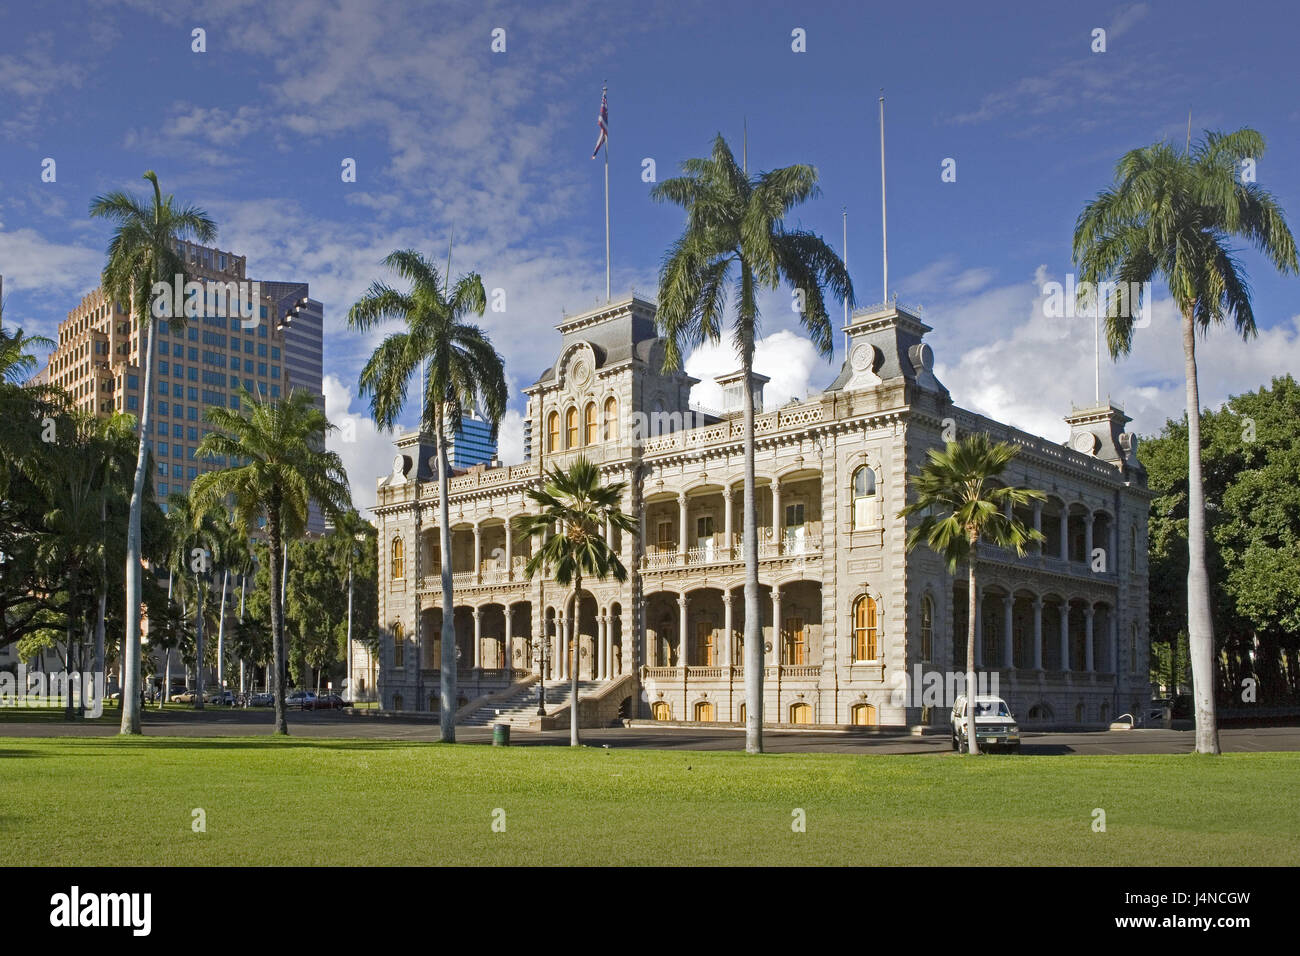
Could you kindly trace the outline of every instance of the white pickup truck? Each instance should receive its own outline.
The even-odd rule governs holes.
[[[1020,735],[1019,728],[1006,702],[999,697],[978,695],[974,699],[976,738],[981,750],[1003,747],[1014,752],[1020,752]],[[963,695],[957,698],[951,714],[952,747],[955,752],[968,750],[968,732],[967,697]]]

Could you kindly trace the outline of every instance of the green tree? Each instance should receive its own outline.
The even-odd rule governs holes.
[[[987,541],[999,547],[1012,548],[1022,557],[1027,542],[1043,540],[1043,535],[1012,516],[1014,506],[1047,498],[1042,491],[1008,486],[998,483],[1007,466],[1017,455],[1021,447],[1003,442],[993,443],[986,433],[975,433],[957,442],[948,442],[944,450],[929,449],[927,463],[909,479],[915,498],[897,513],[901,519],[921,518],[909,529],[904,548],[910,551],[923,544],[945,559],[951,574],[961,562],[967,563],[968,601],[966,668],[966,695],[972,703],[977,690],[975,667],[977,572],[980,541]],[[967,734],[970,754],[979,753],[973,715],[969,721]]]
[[[626,488],[626,483],[602,484],[599,469],[581,454],[566,469],[552,468],[540,489],[526,489],[525,494],[540,509],[538,513],[516,517],[515,526],[520,534],[542,536],[542,545],[525,566],[525,575],[530,580],[543,569],[549,569],[560,586],[565,587],[572,583],[572,609],[566,616],[571,633],[572,659],[570,663],[572,694],[570,709],[570,746],[579,746],[579,724],[577,616],[580,610],[583,578],[603,580],[611,576],[620,583],[627,580],[627,570],[606,540],[606,526],[630,534],[637,532],[637,519],[621,511],[620,503]]]
[[[117,225],[108,247],[102,278],[104,291],[118,302],[127,304],[143,346],[144,376],[136,463],[127,525],[125,582],[127,616],[124,653],[121,734],[141,734],[140,719],[141,610],[143,577],[141,529],[148,461],[148,444],[152,423],[155,323],[150,305],[154,283],[173,282],[176,275],[186,276],[186,262],[176,247],[178,238],[210,243],[216,236],[216,224],[201,208],[176,204],[170,194],[164,198],[153,170],[143,174],[153,187],[152,205],[120,190],[96,197],[90,204],[90,217],[107,219]],[[183,326],[183,317],[171,320]]]
[[[1242,160],[1256,160],[1266,151],[1263,137],[1253,129],[1245,128],[1226,134],[1211,131],[1184,153],[1164,142],[1129,151],[1118,161],[1114,183],[1086,205],[1076,223],[1072,250],[1083,283],[1118,282],[1109,293],[1098,297],[1097,308],[1107,307],[1106,338],[1112,358],[1130,353],[1136,312],[1130,286],[1162,277],[1181,315],[1189,447],[1187,613],[1195,703],[1197,752],[1219,753],[1214,694],[1214,636],[1206,552],[1206,509],[1202,457],[1202,430],[1196,358],[1196,333],[1231,321],[1237,333],[1247,340],[1257,334],[1246,276],[1229,243],[1234,238],[1245,240],[1284,274],[1298,271],[1295,240],[1275,199],[1256,183],[1239,176]]]
[[[683,176],[667,180],[652,188],[651,198],[681,206],[688,212],[685,232],[671,247],[660,270],[657,322],[667,341],[664,370],[679,369],[689,348],[721,340],[729,291],[737,300],[731,338],[740,358],[744,381],[744,433],[743,554],[746,569],[745,620],[746,752],[762,752],[763,682],[763,646],[759,600],[757,525],[755,486],[753,375],[754,348],[760,335],[759,289],[775,289],[786,281],[804,301],[799,318],[820,355],[827,357],[833,353],[833,329],[825,307],[823,288],[829,286],[835,297],[854,302],[851,281],[841,258],[818,236],[802,229],[787,229],[783,220],[794,207],[819,194],[816,168],[806,165],[791,165],[751,177],[718,134],[710,157],[689,159],[682,163]]]
[[[211,495],[195,494],[193,485],[190,494],[174,493],[168,496],[167,520],[170,531],[170,551],[167,564],[176,576],[176,586],[186,589],[192,598],[195,609],[194,653],[196,666],[196,709],[204,709],[204,696],[207,685],[205,670],[207,656],[205,644],[205,629],[208,599],[208,585],[213,570],[223,562],[228,534],[224,508]]]
[[[391,319],[403,322],[405,329],[388,335],[368,360],[360,376],[360,394],[370,396],[372,417],[381,428],[393,429],[403,408],[410,379],[424,369],[424,393],[420,398],[420,431],[423,436],[427,420],[433,423],[438,459],[440,550],[443,618],[441,667],[440,736],[443,742],[454,742],[457,695],[449,501],[446,491],[450,474],[446,442],[460,426],[463,410],[478,408],[495,436],[508,399],[503,362],[482,329],[464,320],[471,314],[482,315],[487,304],[481,278],[476,272],[463,275],[451,289],[439,281],[436,268],[417,251],[403,250],[391,253],[383,263],[412,285],[403,293],[378,280],[349,311],[348,325],[363,332]]]
[[[209,495],[219,499],[230,496],[238,526],[246,536],[264,518],[267,532],[270,593],[270,612],[274,665],[273,679],[277,734],[288,734],[284,703],[284,671],[286,647],[280,602],[274,597],[280,593],[281,565],[285,541],[300,536],[307,521],[309,505],[314,501],[331,519],[351,506],[346,474],[338,454],[324,450],[326,434],[334,428],[306,392],[294,389],[282,400],[263,401],[240,388],[240,410],[210,407],[206,418],[216,429],[203,437],[195,457],[227,459],[245,464],[200,474],[191,487],[191,495],[202,499]]]

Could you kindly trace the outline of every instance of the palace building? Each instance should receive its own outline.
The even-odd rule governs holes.
[[[604,725],[621,718],[727,723],[744,720],[744,567],[740,548],[743,486],[743,379],[737,374],[720,378],[725,407],[705,414],[690,406],[691,376],[662,372],[664,342],[656,333],[653,304],[633,296],[561,322],[558,358],[526,391],[527,462],[457,471],[448,483],[452,554],[440,555],[439,490],[431,436],[399,436],[392,472],[378,480],[380,649],[354,648],[348,681],[352,695],[394,710],[437,710],[442,615],[454,614],[463,723],[536,720],[537,679],[545,677],[552,718],[567,721],[569,667],[580,672],[583,725]],[[846,327],[848,360],[822,393],[772,409],[762,408],[763,376],[755,376],[756,478],[766,721],[778,724],[917,726],[945,724],[951,700],[926,700],[916,678],[965,671],[967,569],[952,572],[928,548],[904,549],[908,523],[899,517],[909,478],[947,438],[981,431],[1022,446],[1005,479],[1048,495],[1018,516],[1046,536],[1024,556],[984,545],[978,558],[977,661],[1024,725],[1097,725],[1139,710],[1148,698],[1147,482],[1122,410],[1112,404],[1072,410],[1064,443],[1029,434],[958,407],[935,375],[924,322],[897,302],[855,312]],[[522,572],[537,543],[513,532],[512,518],[530,509],[525,491],[580,453],[597,463],[607,481],[625,483],[624,511],[640,517],[639,534],[609,534],[630,574],[626,583],[586,581],[575,613],[565,588]],[[441,608],[441,561],[451,560],[456,607]]]

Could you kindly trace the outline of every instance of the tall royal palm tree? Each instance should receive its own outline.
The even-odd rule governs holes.
[[[978,547],[982,540],[1014,551],[1022,556],[1027,542],[1044,540],[1041,532],[1026,526],[1014,516],[1013,506],[1046,499],[1042,491],[1006,486],[998,483],[1004,470],[1020,451],[1019,446],[1003,442],[993,443],[986,433],[975,433],[957,442],[949,442],[944,450],[929,449],[927,462],[909,481],[916,497],[897,513],[899,518],[922,517],[909,531],[904,546],[909,552],[923,543],[946,560],[951,574],[963,560],[968,566],[968,608],[966,664],[966,692],[969,703],[968,739],[970,754],[979,753],[974,727],[973,702],[977,690],[975,660]]]
[[[611,576],[620,583],[627,580],[627,570],[607,540],[606,529],[611,528],[627,534],[635,533],[638,527],[637,519],[623,512],[619,506],[627,483],[602,484],[599,469],[581,454],[565,469],[553,468],[540,489],[526,489],[525,494],[541,509],[536,513],[517,517],[514,525],[521,534],[542,536],[543,544],[525,565],[525,575],[530,580],[545,567],[550,569],[559,585],[565,587],[572,583],[572,610],[566,614],[572,639],[568,643],[564,635],[558,636],[561,642],[570,644],[573,653],[569,665],[572,683],[570,714],[571,746],[579,746],[579,685],[578,621],[583,578],[603,580]]]
[[[1106,338],[1112,358],[1131,352],[1136,309],[1128,284],[1163,279],[1181,316],[1189,448],[1188,517],[1188,633],[1195,702],[1197,752],[1219,753],[1215,703],[1215,651],[1206,560],[1206,522],[1202,467],[1200,406],[1196,359],[1196,333],[1231,321],[1237,333],[1247,341],[1257,333],[1246,276],[1229,241],[1242,238],[1284,274],[1298,271],[1296,244],[1276,199],[1244,173],[1242,162],[1258,160],[1266,148],[1261,134],[1244,127],[1229,134],[1210,132],[1184,152],[1165,142],[1129,151],[1118,161],[1114,183],[1087,204],[1077,220],[1072,250],[1081,282],[1115,281],[1121,285],[1107,297]]]
[[[442,601],[440,735],[443,742],[454,742],[457,670],[449,509],[447,441],[460,426],[464,410],[478,408],[495,436],[508,399],[503,362],[482,329],[464,320],[471,314],[483,315],[487,299],[478,273],[464,274],[451,289],[449,275],[440,281],[436,268],[419,252],[401,249],[387,256],[383,263],[412,285],[409,291],[401,292],[381,281],[374,282],[349,312],[348,325],[363,332],[391,319],[403,322],[405,329],[388,335],[368,360],[360,376],[361,395],[370,394],[372,417],[381,428],[393,429],[405,403],[407,387],[412,377],[424,370],[424,393],[420,398],[420,432],[430,420],[434,428],[438,462],[440,543]]]
[[[324,449],[326,434],[334,428],[306,391],[294,389],[285,399],[260,400],[241,387],[239,410],[210,407],[206,418],[216,429],[205,436],[196,450],[196,457],[245,463],[198,475],[190,490],[195,499],[233,500],[235,519],[245,537],[264,519],[267,536],[274,671],[273,687],[277,734],[288,734],[284,702],[285,647],[284,624],[280,603],[282,562],[286,540],[302,535],[312,501],[331,519],[352,506],[344,465],[337,454]]]
[[[684,176],[664,181],[652,189],[652,198],[685,207],[687,227],[666,256],[660,272],[657,323],[667,340],[664,370],[680,368],[686,351],[703,343],[720,341],[730,294],[734,294],[736,306],[731,339],[739,355],[744,379],[744,432],[743,555],[746,568],[745,623],[746,751],[762,752],[763,682],[764,665],[759,600],[757,522],[754,451],[753,357],[760,332],[759,289],[775,289],[785,281],[803,298],[800,320],[822,357],[833,353],[833,332],[822,292],[828,286],[835,297],[853,302],[852,284],[842,260],[819,236],[801,229],[787,229],[783,219],[797,205],[819,194],[816,168],[806,165],[791,165],[751,177],[736,161],[724,138],[718,134],[710,157],[687,159],[682,165]]]
[[[216,225],[206,212],[198,207],[176,204],[172,195],[163,196],[155,173],[151,170],[143,174],[153,187],[152,204],[120,190],[96,197],[90,204],[90,217],[107,219],[117,225],[110,241],[102,277],[104,292],[117,302],[126,304],[133,318],[133,326],[140,338],[145,363],[136,463],[128,519],[125,568],[126,622],[124,641],[121,734],[140,734],[141,597],[142,591],[141,517],[143,509],[149,437],[152,423],[154,355],[154,321],[151,304],[154,282],[173,282],[176,275],[186,276],[186,262],[175,246],[179,238],[211,243],[216,237]],[[177,316],[169,321],[183,326],[184,320]]]

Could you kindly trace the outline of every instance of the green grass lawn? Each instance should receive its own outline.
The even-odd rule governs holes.
[[[0,738],[0,865],[307,864],[803,864],[1294,865],[1300,861],[1300,810],[1295,799],[1300,753],[1218,756],[868,756],[789,754],[752,757],[737,753],[476,746],[354,740],[143,738]],[[193,809],[206,811],[206,833],[192,832]],[[806,833],[792,832],[793,809],[806,811]],[[1093,832],[1093,809],[1106,810],[1106,832]],[[492,831],[495,809],[505,812],[505,832]]]

